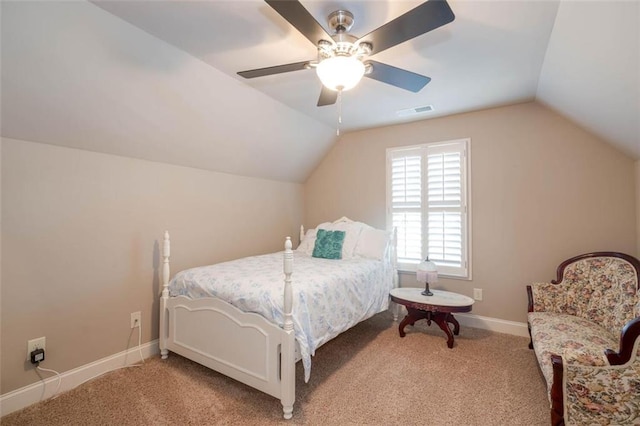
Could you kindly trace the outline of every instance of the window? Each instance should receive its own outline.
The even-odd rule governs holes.
[[[470,251],[469,160],[468,152],[470,139],[450,141],[398,148],[388,148],[387,153],[387,224],[397,229],[398,241],[398,263],[401,270],[414,271],[418,263],[427,257],[436,264],[440,275],[457,278],[471,279]]]

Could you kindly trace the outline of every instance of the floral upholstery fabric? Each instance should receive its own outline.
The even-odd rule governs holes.
[[[633,266],[625,260],[614,257],[596,257],[576,261],[565,268],[562,282],[558,284],[538,283],[531,285],[534,303],[534,311],[558,312],[582,317],[602,326],[617,336],[628,321],[640,315],[640,300],[637,293],[638,285],[636,272]]]
[[[636,339],[634,354],[629,363],[622,365],[598,367],[588,367],[572,364],[568,364],[564,366],[565,385],[564,389],[565,425],[640,425],[640,339]]]
[[[610,365],[604,353],[605,349],[619,350],[621,332],[627,323],[640,315],[640,297],[638,291],[637,271],[632,264],[622,258],[604,256],[587,258],[571,263],[564,269],[563,280],[559,284],[543,283],[532,284],[533,312],[527,314],[535,353],[548,386],[549,396],[553,385],[553,370],[551,354],[561,355],[563,362],[563,417],[566,425],[640,425],[640,337],[636,340],[632,359],[625,365]]]
[[[528,320],[531,330],[532,339],[536,356],[550,392],[551,385],[553,380],[553,371],[551,359],[551,354],[562,355],[564,364],[577,364],[591,366],[604,366],[609,364],[603,350],[608,348],[617,350],[619,336],[614,336],[605,329],[590,321],[576,316],[549,312],[533,312],[528,314]]]

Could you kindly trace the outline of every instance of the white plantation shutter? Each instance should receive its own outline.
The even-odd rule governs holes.
[[[466,144],[458,142],[426,145],[427,168],[426,191],[427,204],[426,209],[426,255],[437,264],[441,274],[466,276],[466,249],[465,245],[466,223],[465,213],[466,209],[466,184],[465,150]]]
[[[391,158],[390,171],[391,184],[392,226],[398,230],[397,247],[398,260],[403,263],[419,261],[422,255],[422,159],[421,150],[416,150],[403,151],[400,156]]]
[[[428,256],[430,260],[435,262],[441,275],[470,278],[469,258],[468,203],[468,163],[467,148],[469,139],[388,150],[388,208],[390,225],[398,229],[398,259],[400,268],[406,270],[415,270],[415,265]]]

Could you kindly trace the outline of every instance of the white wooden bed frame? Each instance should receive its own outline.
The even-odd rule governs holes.
[[[292,291],[293,251],[290,237],[286,237],[284,255],[284,324],[282,328],[270,322],[260,315],[253,313],[247,313],[218,298],[208,298],[192,299],[184,296],[170,297],[168,288],[170,275],[170,244],[169,233],[165,230],[163,246],[163,288],[160,301],[160,329],[159,344],[162,359],[167,359],[169,350],[281,400],[285,419],[291,419],[295,397],[295,363],[300,359],[297,355],[292,315]],[[396,234],[394,230],[391,255],[394,269],[394,286],[397,286],[396,259]],[[300,239],[304,238],[304,227],[300,228]]]

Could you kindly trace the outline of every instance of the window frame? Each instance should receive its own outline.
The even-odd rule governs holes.
[[[462,206],[456,208],[461,211],[462,243],[462,266],[453,268],[441,265],[437,263],[440,277],[462,280],[472,280],[472,232],[471,225],[472,221],[471,200],[471,163],[470,159],[471,139],[465,138],[446,141],[424,143],[416,145],[392,147],[386,149],[386,220],[388,229],[393,229],[392,182],[392,159],[403,157],[403,151],[408,156],[419,152],[421,157],[421,205],[420,209],[422,234],[421,239],[421,252],[424,259],[427,250],[427,240],[426,234],[428,227],[428,218],[429,212],[442,211],[442,208],[429,208],[427,197],[427,185],[428,155],[438,151],[443,152],[461,152],[461,200]],[[418,261],[403,262],[398,261],[398,269],[402,272],[415,272]],[[452,146],[451,151],[447,151],[447,146]]]

